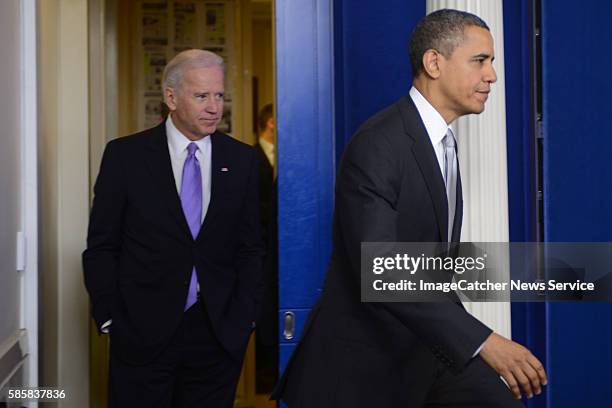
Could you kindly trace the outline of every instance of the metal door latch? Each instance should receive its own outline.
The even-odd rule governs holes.
[[[284,326],[283,333],[284,337],[286,340],[290,340],[294,338],[295,330],[295,316],[293,312],[289,311],[287,311],[284,315]]]

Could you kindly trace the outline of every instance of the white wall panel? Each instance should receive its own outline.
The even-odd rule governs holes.
[[[14,334],[19,328],[20,313],[19,309],[21,288],[20,277],[16,270],[16,247],[17,233],[21,228],[21,212],[20,208],[21,194],[21,156],[20,61],[20,0],[7,0],[0,2],[0,78],[2,78],[2,97],[0,97],[0,344]]]

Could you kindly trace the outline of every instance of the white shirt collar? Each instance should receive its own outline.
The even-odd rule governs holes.
[[[262,138],[259,138],[259,143],[262,149],[271,165],[273,165],[274,159],[275,145],[266,140]]]
[[[441,115],[414,86],[410,89],[409,93],[419,113],[424,124],[433,146],[435,146],[442,141],[449,129],[452,131],[452,127],[448,125]]]
[[[172,120],[170,114],[167,119],[165,124],[166,128],[166,132],[168,140],[168,144],[170,149],[170,154],[175,157],[180,156],[183,152],[187,150],[187,146],[192,142],[195,142],[198,146],[200,152],[204,152],[204,146],[210,143],[210,137],[208,136],[196,141],[193,141],[189,139],[177,129]]]

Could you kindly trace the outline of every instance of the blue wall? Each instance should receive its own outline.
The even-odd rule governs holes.
[[[543,100],[544,239],[551,242],[612,241],[612,190],[611,186],[612,174],[608,162],[612,154],[612,128],[612,105],[609,100],[612,90],[609,66],[612,62],[612,6],[608,1],[589,2],[588,7],[576,7],[576,2],[567,0],[542,0],[542,68]],[[609,324],[612,308],[610,304],[551,303],[547,304],[513,304],[513,337],[536,353],[545,363],[550,380],[545,397],[529,401],[529,407],[608,407],[612,396],[612,376],[608,373],[612,360],[612,328]],[[507,112],[510,237],[512,241],[530,241],[535,239],[533,197],[535,190],[533,182],[533,142],[530,67],[530,13],[533,1],[504,2]]]
[[[533,36],[532,23],[532,1],[528,0],[504,1],[503,7],[506,96],[506,117],[509,213],[509,236],[511,242],[531,242],[536,240],[535,171],[535,148],[534,119],[532,68],[532,40]],[[512,339],[528,347],[547,367],[546,355],[545,303],[513,303],[511,307],[512,319]],[[547,394],[525,402],[529,408],[541,408],[546,407]]]
[[[352,135],[362,123],[374,113],[393,103],[407,93],[411,85],[412,75],[409,62],[407,46],[410,35],[415,25],[425,14],[425,1],[388,0],[376,2],[369,0],[336,0],[334,4],[334,37],[336,146],[336,158],[340,158],[344,147]]]
[[[552,242],[577,241],[612,241],[612,168],[610,164],[612,156],[612,70],[612,4],[608,1],[591,1],[583,5],[569,0],[543,0],[542,4],[544,157],[545,239]],[[547,346],[550,378],[549,395],[549,407],[609,407],[612,400],[612,376],[609,371],[612,364],[612,304],[568,304],[549,304],[547,308]]]

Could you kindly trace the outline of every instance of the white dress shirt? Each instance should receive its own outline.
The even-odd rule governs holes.
[[[415,87],[412,87],[409,92],[410,96],[414,103],[424,124],[437,158],[441,173],[444,179],[444,148],[443,140],[449,129],[452,131],[452,127],[446,123],[441,115],[425,98]]]
[[[173,123],[170,115],[166,121],[166,131],[173,174],[178,194],[180,195],[183,167],[188,154],[187,147],[192,141],[185,136],[177,129]],[[211,139],[209,135],[199,140],[195,141],[198,147],[196,155],[200,165],[202,180],[202,201],[203,205],[202,212],[202,221],[204,220],[209,206],[211,195]]]
[[[414,86],[410,89],[409,94],[415,105],[424,124],[432,145],[434,149],[442,176],[444,179],[444,150],[445,148],[443,140],[450,128],[452,132],[452,127],[446,123],[442,116],[425,98]],[[474,353],[472,357],[477,356],[484,344],[484,342]]]
[[[262,138],[259,138],[259,143],[271,166],[274,166],[275,146],[275,145],[266,140]]]

